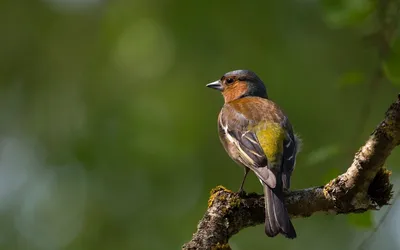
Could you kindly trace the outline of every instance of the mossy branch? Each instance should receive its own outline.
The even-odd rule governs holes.
[[[394,148],[400,144],[400,94],[397,101],[390,106],[384,119],[370,136],[364,146],[356,153],[352,164],[347,171],[323,186],[288,192],[285,197],[285,201],[289,214],[293,217],[307,217],[317,212],[324,212],[332,214],[360,213],[369,210],[377,210],[388,203],[392,195],[392,185],[389,181],[390,172],[383,167],[384,163]],[[221,186],[219,186],[212,190],[208,205],[208,209],[198,225],[197,231],[193,236],[192,240],[183,246],[183,249],[230,249],[228,242],[229,238],[244,228],[264,223],[264,199],[262,195],[252,194],[240,195]]]

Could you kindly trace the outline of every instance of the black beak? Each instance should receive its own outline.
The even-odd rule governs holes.
[[[213,82],[206,85],[206,87],[207,87],[221,91],[223,90],[223,86],[221,84],[220,80]]]

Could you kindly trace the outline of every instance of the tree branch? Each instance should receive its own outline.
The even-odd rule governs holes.
[[[356,153],[352,164],[345,173],[339,176],[323,186],[288,192],[285,197],[285,201],[289,214],[293,217],[307,217],[316,212],[326,212],[332,214],[355,213],[380,209],[383,205],[387,205],[392,195],[392,185],[389,181],[390,172],[383,167],[384,163],[391,152],[400,142],[400,94],[397,101],[391,105],[386,113],[385,118],[378,126],[361,149]],[[198,224],[198,228],[191,241],[184,245],[182,249],[230,249],[228,242],[229,238],[244,228],[264,223],[264,196],[253,193],[242,196],[221,186],[212,190],[206,213]]]

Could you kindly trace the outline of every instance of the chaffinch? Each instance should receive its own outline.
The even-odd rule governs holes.
[[[290,189],[290,178],[295,165],[296,157],[299,147],[299,139],[294,135],[292,127],[287,117],[279,107],[268,98],[266,89],[262,81],[254,72],[247,70],[237,70],[224,74],[220,80],[211,83],[206,86],[221,91],[225,101],[218,118],[219,137],[227,153],[235,162],[244,167],[244,175],[239,192],[243,192],[243,184],[250,169],[254,172],[263,186],[265,201],[265,232],[268,236],[273,237],[280,233],[289,238],[296,238],[296,233],[284,204],[284,189]]]

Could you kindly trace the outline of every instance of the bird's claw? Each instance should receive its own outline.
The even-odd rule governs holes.
[[[244,189],[242,188],[240,188],[237,193],[238,193],[239,196],[242,197],[246,195],[246,193]]]

